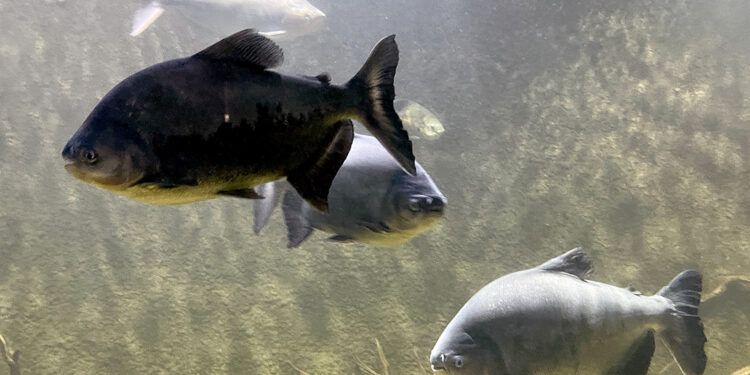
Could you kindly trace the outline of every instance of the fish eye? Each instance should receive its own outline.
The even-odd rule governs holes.
[[[92,150],[84,150],[83,152],[83,156],[86,162],[90,164],[93,164],[97,162],[98,158],[98,156],[96,152]]]
[[[410,198],[407,205],[408,209],[413,212],[418,212],[420,209],[419,200],[414,198]]]
[[[457,368],[461,368],[463,365],[464,364],[462,359],[460,358],[456,358],[454,361],[454,366]]]

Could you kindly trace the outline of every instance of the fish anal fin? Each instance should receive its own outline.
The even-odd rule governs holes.
[[[282,194],[289,185],[283,180],[279,180],[261,185],[257,187],[258,194],[266,197],[263,199],[254,201],[254,233],[258,235],[267,224],[275,208],[278,204],[281,198]]]
[[[248,199],[264,199],[263,195],[259,195],[253,188],[244,189],[228,190],[218,192],[219,195],[232,197]]]
[[[333,236],[332,236],[327,239],[329,242],[333,242],[341,244],[349,244],[354,242],[354,239],[348,236],[344,235],[335,235]]]
[[[277,44],[267,37],[259,33],[252,29],[245,29],[227,37],[199,52],[192,57],[207,58],[216,60],[229,61],[244,65],[254,66],[263,69],[273,68],[279,66],[283,61],[283,51]]]
[[[342,120],[337,132],[332,141],[317,160],[313,157],[310,162],[304,164],[287,173],[287,180],[308,203],[320,211],[327,212],[328,208],[328,202],[327,198],[330,187],[339,169],[348,155],[353,139],[353,123],[349,120]]]
[[[556,272],[563,272],[571,274],[578,277],[583,280],[593,272],[593,264],[591,259],[584,251],[581,247],[577,247],[558,257],[552,259],[537,267],[539,269]]]
[[[288,233],[288,248],[293,248],[297,247],[312,233],[313,229],[311,225],[304,214],[304,200],[297,194],[292,191],[287,191],[284,195],[282,203],[282,210]]]
[[[627,353],[621,362],[607,372],[607,375],[646,375],[648,371],[652,357],[654,353],[655,347],[654,330],[649,330],[632,344]]]

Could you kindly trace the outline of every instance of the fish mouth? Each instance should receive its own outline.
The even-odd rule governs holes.
[[[446,368],[444,366],[440,365],[432,364],[431,367],[432,371],[435,372],[442,372],[446,371]]]

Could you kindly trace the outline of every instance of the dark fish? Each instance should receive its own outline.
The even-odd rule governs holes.
[[[413,176],[404,173],[374,137],[355,134],[350,152],[333,181],[329,194],[329,211],[325,213],[314,209],[292,190],[284,189],[288,185],[282,180],[261,185],[257,190],[269,199],[255,201],[255,233],[259,232],[267,223],[274,207],[283,196],[283,212],[288,231],[288,247],[296,247],[309,236],[314,228],[333,234],[328,240],[339,242],[361,242],[379,246],[394,246],[405,242],[428,229],[441,218],[447,200],[424,169],[416,162],[417,174]]]
[[[415,174],[416,170],[411,143],[393,107],[394,90],[393,81],[398,59],[398,51],[393,34],[378,43],[359,72],[344,85],[332,85],[327,74],[311,77],[280,74],[266,69],[279,65],[284,57],[282,51],[274,42],[252,30],[243,30],[190,57],[160,63],[132,75],[112,89],[99,103],[64,148],[62,155],[68,162],[66,169],[74,176],[86,182],[138,201],[162,205],[188,203],[225,196],[260,199],[252,187],[284,177],[315,208],[326,210],[328,188],[348,153],[353,135],[350,118],[358,119],[380,140],[407,173]]]
[[[685,374],[695,375],[702,374],[706,365],[704,346],[706,339],[698,312],[702,279],[697,271],[684,271],[653,296],[645,296],[629,288],[621,288],[585,279],[592,270],[591,259],[578,247],[535,268],[506,275],[485,286],[466,303],[444,330],[432,351],[430,358],[433,370],[459,374],[507,375],[524,374],[639,375],[646,374],[655,348],[654,336],[660,336]]]

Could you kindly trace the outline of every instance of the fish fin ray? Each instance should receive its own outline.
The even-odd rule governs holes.
[[[358,108],[359,112],[358,120],[363,123],[372,135],[376,137],[385,148],[394,158],[405,172],[413,176],[416,174],[415,158],[413,154],[412,145],[407,132],[394,108],[395,89],[393,85],[395,73],[399,58],[399,53],[394,34],[383,39],[375,46],[361,69],[346,85],[350,89],[356,92],[356,95],[363,98],[362,105]]]
[[[606,375],[646,375],[648,371],[655,348],[654,330],[649,330],[632,344],[622,362],[609,370]]]
[[[668,299],[673,303],[674,312],[670,315],[668,326],[661,334],[662,339],[684,374],[691,375],[699,375],[704,372],[707,360],[704,348],[706,340],[702,321],[698,314],[698,308],[700,304],[700,294],[702,290],[702,276],[698,271],[688,270],[679,274],[666,286],[659,291],[658,295]]]
[[[274,210],[280,200],[282,195],[288,187],[288,183],[282,180],[278,180],[261,185],[256,188],[259,194],[266,197],[265,199],[254,201],[254,224],[253,228],[256,235],[260,233],[263,228],[267,225]]]
[[[229,190],[219,191],[218,194],[224,196],[240,198],[249,199],[264,199],[264,196],[260,195],[252,188],[244,189]]]
[[[538,268],[543,270],[568,273],[578,277],[582,280],[585,280],[593,271],[593,264],[591,259],[581,247],[577,247],[558,257],[552,259],[537,267]]]
[[[283,51],[277,44],[267,37],[260,34],[253,29],[245,29],[229,36],[219,41],[194,55],[193,57],[207,58],[217,60],[229,61],[240,64],[254,66],[263,69],[267,69],[279,66],[283,61]]]
[[[312,233],[313,229],[303,212],[304,208],[304,200],[297,194],[293,191],[289,190],[284,195],[282,203],[282,210],[288,233],[288,248],[296,248]]]
[[[328,192],[335,177],[348,154],[353,140],[353,125],[351,120],[342,120],[337,132],[329,146],[324,150],[319,158],[310,157],[311,162],[298,166],[287,174],[287,180],[304,199],[319,211],[328,212]]]

